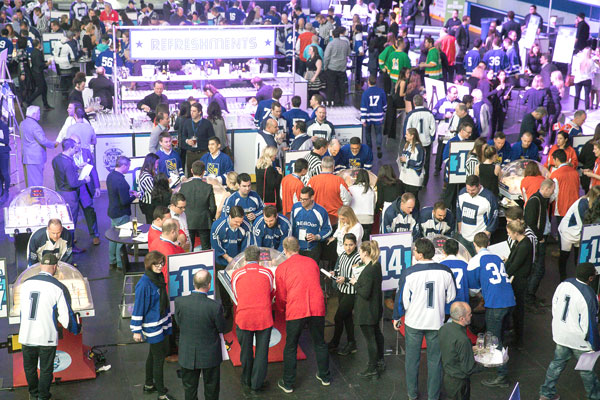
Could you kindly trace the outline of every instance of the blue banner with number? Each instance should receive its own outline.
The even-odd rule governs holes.
[[[594,264],[597,271],[600,271],[600,224],[596,224],[592,225],[584,225],[582,231],[581,236],[579,258],[578,263],[583,263],[588,262]]]
[[[400,275],[403,269],[412,266],[412,242],[413,240],[411,231],[395,233],[372,235],[370,238],[378,243],[380,250],[380,262],[382,270],[382,291],[393,290],[398,289],[398,283]]]
[[[302,151],[287,151],[285,154],[285,162],[284,175],[286,175],[290,174],[294,172],[294,165],[297,159],[303,158],[310,153],[310,151],[304,150]]]
[[[7,287],[6,264],[6,259],[0,259],[0,318],[4,318],[8,316],[7,301]]]
[[[448,174],[448,182],[451,184],[465,183],[467,175],[466,166],[466,162],[469,153],[472,149],[474,145],[474,141],[457,141],[455,142],[450,142],[449,159],[446,166]]]
[[[214,300],[215,290],[215,273],[214,250],[202,251],[168,256],[169,282],[169,296],[172,303],[176,297],[189,295],[194,290],[193,279],[195,273],[201,270],[206,270],[212,275],[211,284],[211,288],[207,295]]]

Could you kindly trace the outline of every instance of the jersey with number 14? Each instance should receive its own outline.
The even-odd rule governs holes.
[[[487,249],[481,249],[478,254],[469,261],[467,270],[468,284],[470,289],[481,289],[486,308],[505,308],[514,306],[516,304],[513,290],[508,278],[503,261],[500,257],[492,253]]]
[[[552,324],[553,340],[559,345],[582,351],[596,351],[600,349],[600,340],[598,330],[598,301],[593,289],[588,285],[574,278],[569,278],[560,284],[555,291],[552,302]]]

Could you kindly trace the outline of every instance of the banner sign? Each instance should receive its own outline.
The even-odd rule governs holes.
[[[446,167],[449,175],[449,184],[456,184],[465,183],[467,174],[466,169],[466,160],[470,151],[471,151],[474,145],[474,141],[458,141],[454,142],[450,142],[449,157]]]
[[[130,36],[131,50],[130,54],[132,59],[148,60],[165,59],[222,59],[271,57],[275,55],[275,38],[276,28],[235,28],[227,29],[197,28],[177,29],[161,26],[161,29],[130,29]]]
[[[572,137],[572,146],[576,152],[576,153],[579,158],[580,152],[581,150],[586,143],[592,139],[593,139],[593,135],[579,135]]]
[[[133,154],[132,138],[131,134],[126,134],[124,135],[98,135],[95,149],[96,161],[96,167],[100,181],[105,181],[109,173],[114,170],[117,159],[121,156],[131,157]]]
[[[576,38],[577,29],[574,27],[563,26],[559,26],[554,50],[553,53],[553,62],[563,63],[570,64],[572,60],[573,54]]]
[[[380,262],[382,270],[382,290],[384,291],[397,289],[400,275],[403,269],[412,266],[412,246],[413,238],[411,232],[394,233],[371,235],[370,238],[378,243],[380,250]]]
[[[8,302],[7,293],[8,295],[7,287],[8,285],[6,271],[6,259],[0,259],[0,318],[6,318],[8,315]]]
[[[537,32],[540,22],[540,18],[536,15],[531,15],[529,20],[524,34],[522,40],[522,44],[526,49],[530,49],[533,45],[536,37],[537,37]]]
[[[294,164],[296,160],[303,158],[311,152],[309,150],[305,150],[303,151],[291,151],[285,152],[285,162],[284,175],[286,175],[290,174],[294,172]]]
[[[211,275],[211,288],[208,294],[209,298],[214,299],[215,295],[215,273],[214,250],[208,250],[196,252],[172,255],[168,256],[169,280],[169,297],[171,301],[173,311],[174,309],[174,298],[182,296],[187,296],[194,290],[193,279],[195,273],[201,270],[207,270]]]
[[[600,273],[600,224],[595,224],[593,225],[584,225],[581,233],[579,259],[578,263],[583,263],[588,262],[594,264],[598,273]]]

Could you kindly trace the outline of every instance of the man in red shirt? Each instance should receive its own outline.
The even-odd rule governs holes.
[[[151,246],[152,242],[160,237],[162,233],[162,227],[165,220],[171,218],[170,210],[166,207],[162,206],[157,206],[153,212],[153,220],[148,232],[148,246]]]
[[[322,159],[321,173],[312,177],[307,184],[315,191],[314,201],[318,204],[325,208],[329,216],[332,226],[337,224],[339,208],[343,205],[349,205],[352,198],[347,185],[342,177],[333,174],[335,164],[333,157],[327,156]]]
[[[279,310],[285,310],[286,318],[286,342],[284,350],[284,367],[283,378],[278,381],[278,387],[286,393],[292,393],[296,377],[297,349],[300,335],[304,326],[308,326],[317,360],[318,370],[316,377],[323,386],[330,386],[329,358],[327,345],[324,340],[325,303],[320,284],[320,272],[317,263],[310,258],[299,255],[299,241],[294,237],[287,237],[283,243],[284,252],[287,259],[276,268],[276,305]]]
[[[162,223],[162,232],[161,236],[150,244],[149,245],[149,251],[158,251],[164,255],[166,259],[165,264],[163,267],[162,272],[165,278],[165,282],[167,283],[167,293],[169,293],[169,281],[168,258],[169,255],[180,254],[185,252],[183,248],[176,242],[179,234],[179,224],[176,220],[169,218]]]
[[[558,225],[573,203],[579,199],[580,182],[577,170],[567,163],[567,157],[566,152],[562,149],[558,149],[553,154],[555,170],[550,174],[550,178],[555,182],[555,191],[554,214],[557,218]]]
[[[305,24],[306,31],[299,35],[297,41],[296,47],[299,60],[299,72],[302,76],[306,70],[306,64],[307,60],[304,56],[304,51],[306,47],[312,43],[312,39],[315,34],[315,28],[310,24]]]
[[[281,182],[282,214],[289,218],[293,205],[300,200],[300,192],[304,185],[301,178],[307,174],[308,170],[308,163],[304,158],[300,158],[294,162],[294,172],[285,176]]]
[[[448,60],[449,70],[450,75],[449,79],[453,79],[453,74],[456,56],[456,38],[450,34],[444,29],[442,29],[439,40],[440,46],[441,51],[445,54]]]
[[[107,3],[105,3],[105,9],[100,13],[100,17],[99,17],[102,22],[106,24],[114,24],[112,23],[118,24],[119,20],[119,16],[117,12],[113,10],[111,4]]]
[[[235,313],[235,322],[237,326],[237,336],[241,348],[240,359],[242,366],[242,384],[244,388],[254,394],[262,389],[267,372],[269,343],[273,324],[272,311],[272,301],[274,293],[274,276],[270,270],[258,264],[261,250],[256,246],[249,246],[244,251],[245,259],[248,264],[234,272],[231,279],[233,292],[237,300],[237,307]],[[253,343],[256,338],[256,353],[253,355]]]

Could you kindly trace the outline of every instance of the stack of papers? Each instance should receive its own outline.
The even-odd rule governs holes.
[[[133,233],[133,230],[131,229],[120,229],[119,233],[119,237],[131,237]]]

